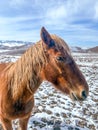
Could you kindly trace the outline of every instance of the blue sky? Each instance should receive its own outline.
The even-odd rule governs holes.
[[[2,0],[0,3],[0,40],[19,40],[37,42],[40,38],[40,29],[42,26],[46,27],[49,32],[58,35],[64,39],[69,45],[74,46],[80,46],[85,48],[86,47],[98,46],[98,0]]]

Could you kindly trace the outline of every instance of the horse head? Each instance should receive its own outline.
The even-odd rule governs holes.
[[[88,92],[89,90],[88,85],[82,73],[79,69],[72,56],[71,55],[68,45],[66,44],[64,40],[55,35],[50,35],[47,30],[43,27],[42,27],[40,35],[41,35],[41,39],[43,44],[44,50],[45,53],[48,59],[48,61],[46,65],[42,68],[41,75],[43,79],[43,80],[47,80],[53,84],[54,86],[65,94],[71,95],[69,96],[74,100],[85,100],[87,98]]]

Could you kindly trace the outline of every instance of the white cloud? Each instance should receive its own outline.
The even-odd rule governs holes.
[[[20,8],[22,6],[26,5],[27,2],[24,0],[11,0],[10,2],[10,6],[14,8]]]
[[[63,18],[66,17],[67,13],[64,5],[62,5],[58,7],[55,7],[52,9],[47,10],[47,15],[46,13],[47,17],[49,17],[54,20],[57,19],[58,19],[58,20]]]
[[[81,0],[83,1],[77,0],[68,0],[64,2],[61,1],[58,5],[58,3],[56,4],[52,7],[48,8],[48,10],[46,10],[46,23],[49,24],[59,24],[61,25],[65,23],[66,24],[68,24],[69,22],[69,24],[74,21],[89,20],[94,18],[95,8],[94,10],[95,6],[97,0],[95,0],[95,2],[92,0]],[[96,6],[96,11],[97,13],[98,9]]]
[[[95,13],[94,17],[97,21],[98,19],[98,0],[95,5]]]

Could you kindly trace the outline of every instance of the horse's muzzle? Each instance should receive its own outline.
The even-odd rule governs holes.
[[[74,93],[71,93],[70,96],[72,100],[77,101],[82,101],[86,99],[87,98],[87,94],[86,91],[82,91],[80,96],[78,96]]]

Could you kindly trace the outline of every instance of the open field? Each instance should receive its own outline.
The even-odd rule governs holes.
[[[95,53],[75,53],[71,54],[73,55],[75,60],[79,66],[81,70],[85,76],[90,88],[89,95],[86,101],[82,102],[72,102],[70,98],[69,97],[54,89],[51,84],[47,82],[43,82],[39,88],[35,95],[35,108],[34,108],[30,119],[28,125],[28,130],[98,130],[98,53],[94,54]],[[5,62],[14,61],[20,57],[18,56],[1,55],[0,58],[0,62]],[[14,121],[14,129],[17,128],[18,123],[16,122],[18,121]]]

